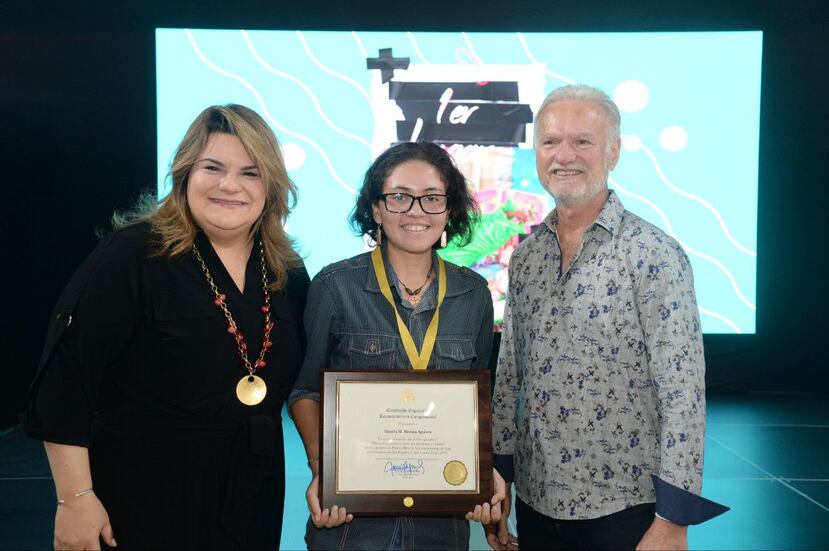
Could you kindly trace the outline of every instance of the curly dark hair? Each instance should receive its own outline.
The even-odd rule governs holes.
[[[457,246],[466,246],[471,240],[473,227],[480,215],[478,208],[464,177],[449,154],[442,147],[430,142],[403,142],[390,147],[376,158],[365,174],[356,204],[350,216],[351,227],[360,235],[368,235],[376,240],[376,232],[378,225],[373,219],[372,206],[382,199],[383,186],[390,173],[398,166],[408,161],[417,160],[428,163],[436,169],[445,185],[448,205],[448,218],[445,230],[449,241],[457,237]],[[432,248],[439,246],[437,241]]]

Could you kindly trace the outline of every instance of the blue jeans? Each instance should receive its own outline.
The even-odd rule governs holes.
[[[351,523],[347,523],[335,528],[316,529],[309,519],[307,523],[305,541],[310,551],[338,550],[345,551],[466,551],[469,545],[469,522],[462,517],[355,517]]]

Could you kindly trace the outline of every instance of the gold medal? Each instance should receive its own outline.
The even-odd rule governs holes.
[[[460,485],[466,480],[468,472],[466,467],[461,461],[454,460],[447,463],[444,468],[443,474],[446,481],[450,484],[456,486]]]
[[[442,258],[438,255],[438,292],[436,308],[423,339],[421,350],[419,351],[406,325],[400,316],[388,282],[381,250],[378,246],[371,254],[371,258],[378,284],[381,292],[391,306],[395,314],[398,329],[404,349],[413,369],[418,370],[426,370],[435,345],[439,322],[439,311],[446,293],[446,281],[445,264]],[[417,289],[415,295],[421,290]]]
[[[403,503],[406,508],[411,508],[414,504],[414,500],[412,497],[408,496],[403,499]]]
[[[256,405],[263,401],[267,392],[266,384],[263,379],[253,374],[242,377],[239,381],[236,388],[236,393],[239,400],[244,404],[250,406]]]

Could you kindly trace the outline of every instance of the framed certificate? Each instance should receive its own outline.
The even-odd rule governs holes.
[[[322,507],[345,506],[350,513],[361,515],[461,515],[490,500],[493,494],[493,469],[491,447],[490,374],[488,370],[324,371],[322,384],[320,496]]]

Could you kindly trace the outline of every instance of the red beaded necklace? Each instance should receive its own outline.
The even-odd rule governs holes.
[[[241,331],[238,327],[226,303],[226,295],[220,292],[195,244],[192,248],[211,289],[215,295],[214,304],[220,308],[223,312],[228,324],[227,331],[234,337],[238,352],[244,366],[248,372],[237,384],[236,393],[239,400],[246,405],[256,405],[264,399],[267,389],[265,382],[253,372],[263,369],[266,365],[264,358],[266,353],[273,343],[270,339],[270,334],[273,327],[270,312],[270,294],[268,288],[266,264],[263,244],[260,240],[260,263],[264,297],[264,303],[261,309],[264,315],[264,329],[262,346],[258,357],[252,365],[248,357],[248,347]]]

